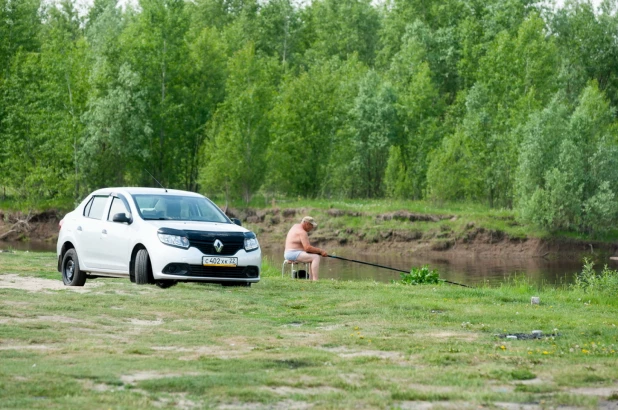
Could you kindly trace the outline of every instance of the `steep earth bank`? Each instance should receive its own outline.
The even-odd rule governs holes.
[[[450,215],[433,215],[413,213],[406,211],[377,214],[330,209],[326,210],[305,208],[293,209],[270,208],[266,209],[227,209],[227,215],[241,219],[244,225],[257,233],[263,247],[277,249],[282,247],[287,230],[307,214],[314,216],[319,223],[318,229],[309,235],[313,244],[331,251],[347,249],[368,253],[381,253],[409,255],[415,253],[453,258],[476,256],[484,258],[529,258],[540,257],[560,259],[580,259],[585,256],[604,259],[609,256],[618,254],[618,244],[592,241],[582,241],[563,238],[544,239],[534,238],[513,238],[503,232],[484,228],[472,221],[457,225],[457,217]],[[0,249],[3,241],[25,241],[32,240],[55,243],[59,231],[58,223],[62,217],[61,213],[51,210],[36,214],[8,213],[0,211]]]
[[[430,215],[402,211],[380,214],[370,214],[332,209],[326,211],[306,208],[296,209],[283,209],[274,208],[261,210],[247,209],[242,210],[230,209],[227,213],[244,221],[246,225],[258,233],[262,247],[282,247],[287,232],[291,225],[298,222],[303,216],[309,214],[315,217],[319,224],[318,228],[310,234],[312,244],[330,250],[346,248],[367,253],[385,253],[407,255],[414,254],[426,254],[451,258],[476,256],[482,258],[527,258],[542,257],[552,259],[580,259],[585,256],[604,259],[608,256],[618,254],[618,244],[593,241],[581,241],[565,238],[540,239],[536,238],[513,238],[501,231],[488,229],[471,222],[464,223],[462,228],[455,228],[457,217],[450,215]],[[359,223],[362,219],[366,224]]]

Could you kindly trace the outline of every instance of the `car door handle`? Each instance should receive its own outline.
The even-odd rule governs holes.
[[[82,231],[82,227],[80,226],[78,226],[77,229],[77,231]]]
[[[105,229],[103,229],[102,232],[102,234],[107,234],[107,230]]]

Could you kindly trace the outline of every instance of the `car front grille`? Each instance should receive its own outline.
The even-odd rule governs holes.
[[[190,247],[194,247],[198,249],[203,253],[208,255],[227,256],[235,255],[239,250],[244,248],[244,233],[215,232],[193,231],[186,231],[190,243]],[[214,246],[214,242],[219,239],[223,245],[221,252],[217,252]]]
[[[197,265],[189,265],[189,271],[187,272],[187,276],[200,277],[227,278],[258,278],[258,268],[253,266],[243,267],[217,267]]]

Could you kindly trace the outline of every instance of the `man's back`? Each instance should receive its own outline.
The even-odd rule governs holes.
[[[303,237],[308,238],[307,232],[303,229],[301,224],[294,224],[290,229],[287,235],[285,243],[285,250],[304,250],[303,241]]]

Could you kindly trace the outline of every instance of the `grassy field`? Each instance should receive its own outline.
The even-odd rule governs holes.
[[[88,281],[83,289],[63,289],[53,253],[0,253],[0,407],[4,409],[196,409],[207,408],[250,409],[273,408],[506,408],[616,408],[618,397],[618,301],[614,295],[550,288],[538,289],[522,281],[496,288],[466,288],[444,285],[411,286],[370,282],[300,281],[280,277],[276,264],[266,262],[262,281],[250,288],[226,288],[216,285],[183,284],[164,290],[151,286],[138,286],[121,279],[100,279]],[[528,334],[541,329],[543,338],[516,340],[499,337],[506,334]],[[530,305],[531,296],[540,296],[540,305]]]

